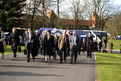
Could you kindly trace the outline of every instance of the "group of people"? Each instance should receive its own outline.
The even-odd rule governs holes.
[[[34,61],[35,57],[36,55],[37,57],[38,53],[41,53],[43,56],[44,54],[44,60],[46,63],[51,61],[51,56],[56,53],[58,53],[58,54],[60,58],[60,63],[66,62],[67,55],[68,56],[70,56],[70,63],[72,64],[77,62],[77,58],[79,52],[80,55],[81,47],[83,47],[83,40],[79,37],[81,36],[76,35],[76,31],[73,31],[73,33],[71,36],[69,29],[66,34],[66,30],[63,30],[62,35],[61,33],[58,37],[56,33],[54,36],[51,34],[51,30],[43,31],[41,35],[40,35],[37,30],[34,34],[31,29],[29,29],[25,31],[24,36],[24,42],[27,55],[27,62],[30,62],[30,52]],[[85,46],[86,44],[87,52],[87,57],[88,57],[92,58],[92,54],[91,54],[93,46],[93,36],[92,38],[91,33],[90,31],[86,38],[84,43],[86,43]]]
[[[26,54],[27,62],[30,62],[30,53],[32,56],[33,60],[35,60],[35,57],[40,53],[44,55],[44,61],[46,62],[50,62],[51,60],[51,56],[52,56],[54,52],[58,53],[58,54],[60,58],[60,63],[66,62],[66,57],[69,56],[70,56],[70,63],[72,64],[77,62],[77,57],[79,53],[80,55],[81,48],[86,48],[87,53],[87,57],[93,58],[92,57],[92,53],[91,53],[93,49],[92,50],[93,46],[93,36],[92,38],[91,33],[90,31],[86,38],[87,39],[81,39],[81,36],[79,36],[76,34],[76,30],[75,32],[74,30],[72,35],[68,29],[67,33],[66,30],[63,30],[62,35],[61,33],[58,37],[56,33],[54,36],[51,34],[51,30],[43,31],[41,35],[39,33],[37,29],[35,33],[30,29],[27,29],[23,35],[25,48]],[[12,31],[11,35],[10,33],[11,43],[11,47],[13,51],[13,57],[16,58],[17,56],[17,46],[18,46],[20,41],[18,33],[16,32],[16,28],[13,28]],[[4,57],[4,52],[5,52],[4,48],[6,47],[5,41],[5,37],[4,32],[3,33],[1,26],[0,28],[0,52],[2,52],[2,60]]]

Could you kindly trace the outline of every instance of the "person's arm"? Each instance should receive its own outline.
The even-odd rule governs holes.
[[[0,41],[2,41],[6,39],[4,32],[1,32],[2,35],[3,33],[3,38],[0,39]]]
[[[62,35],[59,36],[58,45],[58,49],[60,47],[61,39],[61,37]]]

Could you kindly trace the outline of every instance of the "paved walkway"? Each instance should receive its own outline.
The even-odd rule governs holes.
[[[43,61],[43,57],[44,56],[38,55],[34,62],[31,58],[31,62],[29,63],[26,62],[26,56],[22,54],[18,54],[17,58],[11,58],[13,57],[12,54],[5,55],[5,57],[2,61],[2,59],[0,59],[0,81],[95,81],[95,70],[94,59],[94,55],[93,58],[86,58],[86,54],[85,53],[80,55],[79,54],[77,64],[70,64],[69,61],[70,58],[68,56],[67,61],[68,62],[60,64],[59,61],[59,56],[56,60],[52,60],[52,62],[50,63],[44,63]]]

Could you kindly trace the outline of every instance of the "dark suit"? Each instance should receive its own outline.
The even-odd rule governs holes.
[[[26,46],[27,48],[27,43],[25,42],[29,41],[27,39],[28,35],[27,37],[28,33],[23,33],[23,38],[25,49],[27,49]]]
[[[54,37],[54,45],[55,51],[59,52],[58,51],[58,43],[59,37]]]
[[[69,39],[68,35],[65,35],[65,39],[64,39],[63,34],[59,36],[58,45],[60,58],[60,62],[62,62],[63,60],[63,51],[64,53],[64,62],[65,60],[66,62],[67,52],[68,48],[69,50]],[[65,43],[64,41],[65,40]]]
[[[17,47],[19,44],[20,40],[19,36],[17,32],[12,33],[14,32],[12,32],[10,35],[10,39],[11,47],[13,51],[14,57],[13,55],[14,59],[16,57]]]
[[[77,59],[77,51],[79,50],[80,44],[79,37],[77,35],[75,39],[74,38],[74,36],[72,36],[71,41],[71,45],[74,45],[72,46],[71,47],[71,57],[70,62],[73,63],[73,56],[75,56],[74,62],[76,63]],[[74,39],[76,41],[76,45],[74,44]]]
[[[92,58],[92,53],[91,53],[93,49],[93,38],[94,37],[90,36],[91,37],[87,36],[85,42],[86,40],[85,44],[86,42],[87,53],[87,57],[91,56],[89,57]]]
[[[40,39],[39,41],[40,34],[38,34],[40,33],[36,34],[36,43],[35,41],[36,45],[36,50],[37,48],[36,54],[40,53],[39,52],[40,44]]]
[[[79,37],[79,48],[78,51],[80,56],[81,48],[83,45],[83,43],[81,37]]]
[[[24,48],[27,48],[27,62],[30,62],[30,52],[32,55],[32,57],[34,61],[36,54],[37,56],[36,51],[37,51],[36,48],[36,36],[33,32],[30,37],[28,33],[28,35],[26,35],[27,40],[26,43],[27,47]],[[31,36],[31,41],[30,39]]]

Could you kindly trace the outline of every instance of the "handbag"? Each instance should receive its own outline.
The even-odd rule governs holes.
[[[24,55],[28,54],[27,53],[25,48],[24,51]]]
[[[19,45],[18,50],[18,52],[21,52],[21,47]]]

